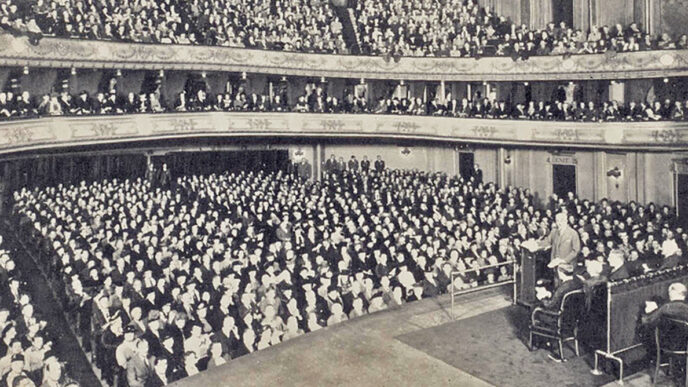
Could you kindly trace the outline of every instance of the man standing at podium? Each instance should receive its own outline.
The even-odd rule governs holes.
[[[576,265],[576,260],[581,248],[580,238],[576,230],[575,230],[568,225],[567,214],[564,212],[560,212],[555,217],[555,226],[548,236],[540,240],[535,243],[531,243],[532,247],[531,251],[551,248],[551,258],[548,267],[556,270],[555,281],[555,289],[560,285],[563,273],[572,273]]]

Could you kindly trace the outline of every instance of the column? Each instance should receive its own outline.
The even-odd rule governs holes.
[[[322,165],[324,158],[324,148],[320,142],[313,147],[314,156],[313,157],[313,177],[314,181],[321,181],[322,177]]]
[[[440,82],[440,93],[441,95],[439,101],[440,99],[440,103],[446,103],[445,99],[446,95],[445,82],[446,81],[442,80]]]
[[[625,93],[626,89],[624,81],[611,81],[609,85],[608,94],[609,96],[609,100],[616,101],[618,102],[620,106],[625,105]]]

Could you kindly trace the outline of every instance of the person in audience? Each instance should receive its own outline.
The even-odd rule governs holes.
[[[631,268],[628,262],[626,262],[625,256],[623,250],[616,249],[611,251],[607,259],[610,268],[610,272],[608,276],[609,281],[619,281],[630,277],[634,275],[634,273]]]

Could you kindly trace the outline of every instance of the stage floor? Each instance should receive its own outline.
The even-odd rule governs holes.
[[[302,336],[267,349],[233,360],[228,364],[179,381],[174,386],[334,386],[489,386],[489,384],[422,351],[400,341],[398,337],[451,322],[449,295],[433,299],[428,299],[406,305],[401,308],[380,312]],[[463,319],[507,307],[511,304],[509,297],[504,289],[490,289],[479,293],[462,296],[454,310],[458,318]]]

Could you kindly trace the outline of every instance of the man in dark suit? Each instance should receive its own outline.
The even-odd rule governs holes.
[[[348,162],[348,170],[352,172],[357,172],[359,167],[359,163],[355,156],[356,155],[352,155],[350,160]]]
[[[145,387],[160,387],[164,386],[173,381],[173,376],[168,367],[167,358],[163,357],[156,357],[153,362],[153,369],[150,376],[146,382]]]
[[[480,168],[479,164],[475,163],[477,164],[474,164],[474,170],[472,175],[476,184],[482,183],[483,179],[483,172]]]
[[[370,160],[368,160],[367,156],[364,155],[360,163],[361,171],[365,173],[366,173],[369,171],[370,167]]]
[[[162,168],[159,172],[158,175],[157,181],[160,186],[164,188],[168,188],[171,182],[171,174],[168,168],[166,163],[163,163]]]
[[[673,238],[673,234],[667,236],[667,240],[662,243],[661,253],[663,257],[661,264],[658,270],[662,270],[672,268],[681,265],[683,260],[682,257],[682,253],[676,242]]]
[[[647,301],[645,305],[645,312],[641,319],[641,321],[644,327],[653,328],[657,326],[663,317],[668,317],[686,321],[688,321],[688,305],[686,302],[686,298],[688,291],[685,285],[677,282],[670,285],[668,289],[669,301],[660,307],[653,301]]]
[[[608,276],[609,281],[617,281],[625,279],[631,277],[631,269],[630,265],[625,262],[624,253],[620,250],[612,250],[609,255],[608,260],[611,270]]]
[[[555,217],[556,228],[551,231],[548,237],[537,242],[541,250],[551,248],[551,259],[548,267],[555,269],[557,273],[555,277],[555,286],[561,284],[561,276],[563,272],[572,272],[576,264],[576,260],[581,249],[580,238],[576,230],[575,230],[568,225],[567,214],[563,212],[559,212]]]
[[[334,172],[336,169],[337,162],[336,157],[333,153],[330,158],[331,159],[326,160],[323,167],[324,171],[328,173]]]
[[[380,155],[377,155],[377,158],[374,164],[374,167],[375,169],[378,173],[383,171],[385,168],[385,161],[383,160],[382,159]]]
[[[213,335],[212,340],[221,344],[223,356],[227,359],[235,358],[236,354],[236,349],[238,348],[240,339],[239,336],[238,329],[235,324],[235,319],[231,316],[226,316],[223,321],[221,330],[220,330]]]

